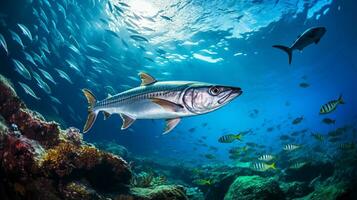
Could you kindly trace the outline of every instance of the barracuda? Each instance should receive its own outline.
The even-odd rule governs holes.
[[[212,84],[199,82],[179,81],[158,81],[147,73],[138,73],[142,82],[140,86],[123,92],[107,98],[98,102],[91,91],[87,89],[82,90],[88,102],[88,117],[83,132],[88,132],[94,123],[99,112],[103,112],[105,120],[112,114],[116,113],[120,115],[123,121],[122,130],[128,128],[137,119],[165,119],[166,123],[164,133],[165,134],[171,131],[180,121],[182,117],[204,114],[215,110],[227,104],[237,97],[242,94],[242,90],[237,87],[223,86]]]

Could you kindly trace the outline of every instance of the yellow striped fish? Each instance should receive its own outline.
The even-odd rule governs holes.
[[[221,136],[218,140],[220,143],[231,143],[236,140],[237,140],[241,141],[242,137],[242,134],[240,133],[238,134],[229,134]]]
[[[269,164],[258,162],[257,163],[253,163],[250,167],[252,167],[250,168],[256,171],[261,171],[261,172],[271,169],[276,169],[276,165],[275,163]]]
[[[344,100],[343,99],[341,94],[337,100],[334,100],[330,101],[322,106],[320,110],[320,114],[327,114],[335,110],[339,104],[344,104]]]

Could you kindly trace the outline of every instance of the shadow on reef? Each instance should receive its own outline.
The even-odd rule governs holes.
[[[2,200],[33,199],[42,199],[46,200],[65,199],[77,200],[88,199],[116,199],[123,200],[178,199],[176,200],[187,199],[183,187],[172,185],[158,185],[142,188],[132,183],[133,174],[128,163],[120,157],[97,149],[93,146],[82,141],[82,136],[78,129],[72,128],[62,131],[56,122],[46,122],[40,114],[30,110],[26,106],[19,98],[8,80],[0,76],[0,160],[1,164],[0,173],[0,195]]]

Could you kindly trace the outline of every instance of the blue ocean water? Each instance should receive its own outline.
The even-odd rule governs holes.
[[[58,121],[64,128],[72,126],[82,129],[87,117],[87,102],[80,89],[89,88],[99,100],[106,98],[108,94],[115,94],[140,85],[139,72],[147,72],[160,81],[177,80],[199,81],[241,87],[244,93],[228,105],[212,113],[182,119],[179,125],[169,134],[162,135],[164,125],[163,120],[137,120],[128,130],[120,130],[122,122],[118,114],[104,121],[101,113],[91,130],[84,135],[85,140],[92,143],[113,141],[126,147],[132,154],[146,157],[153,160],[176,164],[234,163],[238,160],[229,159],[229,148],[245,146],[249,142],[264,146],[257,154],[279,152],[287,142],[280,139],[281,135],[302,131],[292,142],[305,145],[307,153],[317,141],[310,135],[317,132],[327,137],[328,132],[347,125],[355,127],[357,119],[356,96],[357,87],[356,40],[357,33],[355,8],[357,3],[352,0],[339,1],[325,0],[303,1],[299,0],[253,1],[177,1],[173,0],[149,1],[132,0],[124,1],[107,0],[103,1],[37,0],[1,2],[0,11],[0,32],[7,44],[8,53],[0,47],[0,72],[13,82],[18,94],[29,107],[42,113],[46,119]],[[294,51],[291,66],[285,53],[271,47],[276,44],[291,45],[296,38],[307,29],[316,26],[326,27],[327,31],[319,43],[308,46],[302,52]],[[329,101],[337,99],[342,94],[345,102],[329,115],[319,116],[320,107]],[[242,140],[229,144],[218,143],[218,138],[226,134],[236,134],[251,130]],[[33,78],[29,80],[15,70],[13,59],[20,60]],[[34,77],[36,72],[50,88],[50,93],[41,88]],[[20,82],[28,85],[39,99],[34,98],[26,93]],[[332,154],[338,144],[332,143],[325,146],[325,154]],[[24,24],[31,32],[32,40],[22,32],[18,24]],[[345,134],[341,142],[357,140],[352,134]],[[15,41],[10,30],[18,34],[24,46]],[[335,124],[326,124],[321,121],[326,117],[336,120]],[[303,116],[303,121],[297,125],[292,124],[293,119]],[[70,80],[63,79],[56,68],[67,74]],[[52,83],[41,70],[49,73],[57,84]],[[26,59],[25,52],[32,56],[35,64]],[[300,83],[308,83],[308,88],[300,87]],[[207,154],[213,155],[215,159],[207,159]],[[61,102],[53,101],[53,96]],[[134,40],[133,35],[140,36]]]

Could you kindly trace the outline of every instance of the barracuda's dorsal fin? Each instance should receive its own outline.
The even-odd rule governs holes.
[[[136,120],[134,119],[133,118],[128,116],[124,114],[120,114],[121,118],[122,118],[123,122],[121,129],[123,130],[129,128],[131,124]]]
[[[144,86],[152,84],[158,81],[150,75],[146,73],[142,72],[141,72],[138,74],[142,82],[141,81],[141,86]]]

